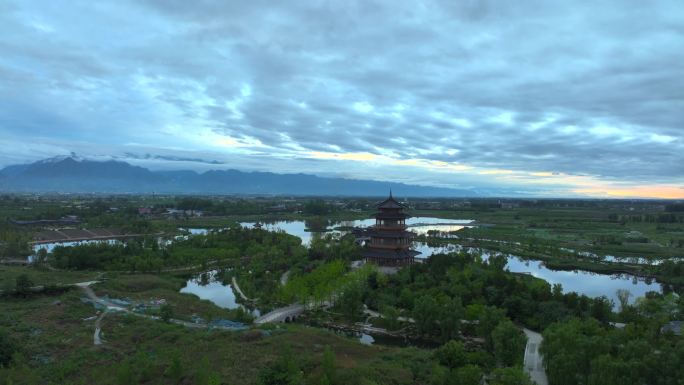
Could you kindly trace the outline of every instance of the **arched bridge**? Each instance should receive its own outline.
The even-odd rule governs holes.
[[[292,322],[300,315],[304,312],[305,309],[303,305],[298,304],[294,304],[289,306],[281,308],[276,309],[266,314],[261,316],[254,321],[255,324],[274,323]]]

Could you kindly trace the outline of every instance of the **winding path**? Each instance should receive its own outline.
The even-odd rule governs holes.
[[[538,333],[525,328],[523,330],[528,339],[524,356],[524,369],[530,376],[533,381],[534,382],[539,385],[548,385],[548,381],[543,364],[543,358],[539,351],[539,348],[543,340],[542,335]]]
[[[74,286],[79,287],[90,300],[105,307],[102,314],[96,319],[94,335],[94,345],[102,345],[102,341],[100,337],[101,329],[100,322],[108,312],[119,311],[132,315],[152,320],[161,321],[160,317],[137,313],[128,309],[105,300],[96,295],[90,286],[100,281],[89,281],[72,284]],[[223,326],[219,325],[212,325],[204,323],[197,323],[176,319],[170,319],[168,322],[190,328],[209,328],[214,329],[229,330],[233,331],[238,329],[234,327]]]
[[[237,292],[242,299],[249,302],[254,302],[258,300],[256,299],[250,299],[244,294],[239,286],[235,277],[233,275],[232,280],[232,285],[233,289]]]
[[[100,316],[96,319],[95,326],[95,330],[93,338],[94,340],[94,345],[102,345],[102,341],[100,336],[101,330],[101,320],[104,318],[108,311],[104,310]]]

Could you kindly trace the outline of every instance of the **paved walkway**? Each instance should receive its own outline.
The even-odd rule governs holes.
[[[373,310],[369,309],[364,305],[364,308],[363,313],[373,318],[385,318],[385,316],[378,312]],[[398,316],[396,320],[402,322],[415,323],[415,321],[413,318],[409,317]]]
[[[253,322],[256,324],[282,322],[286,320],[289,316],[291,318],[300,315],[305,309],[303,305],[295,304],[285,307],[276,309],[258,318]]]
[[[528,339],[524,356],[524,369],[530,376],[533,381],[534,382],[539,385],[548,385],[548,381],[543,364],[543,358],[539,351],[539,348],[543,340],[542,335],[525,328],[523,330]]]
[[[280,279],[280,283],[283,287],[284,286],[287,284],[289,278],[290,272],[290,270],[289,270],[282,274],[282,275]]]
[[[242,299],[249,302],[254,302],[258,300],[259,299],[250,299],[244,294],[239,286],[235,277],[233,275],[232,280],[232,285],[233,289],[237,292]]]

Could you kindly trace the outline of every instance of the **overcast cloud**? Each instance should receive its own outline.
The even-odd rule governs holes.
[[[0,2],[0,165],[21,163],[73,152],[96,159],[116,158],[155,169],[206,169],[228,168],[309,173],[463,188],[497,189],[553,196],[639,196],[684,197],[684,1],[669,1],[359,1],[158,1],[98,1]]]

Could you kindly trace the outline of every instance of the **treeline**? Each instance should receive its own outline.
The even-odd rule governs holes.
[[[438,364],[430,369],[432,373],[423,381],[433,384],[479,384],[485,374],[495,383],[528,384],[522,368],[526,338],[516,323],[540,330],[555,322],[571,318],[590,319],[606,324],[613,319],[612,302],[604,297],[592,298],[574,293],[563,294],[560,285],[551,286],[544,281],[528,276],[505,271],[506,259],[495,255],[484,261],[479,256],[465,253],[435,254],[424,263],[411,266],[394,275],[386,275],[374,270],[361,269],[350,273],[346,264],[339,261],[324,263],[311,271],[291,277],[283,292],[284,300],[306,303],[329,303],[338,314],[353,322],[366,319],[362,312],[364,305],[382,313],[381,323],[391,331],[407,326],[425,338],[439,341],[444,345],[435,352]],[[509,378],[510,382],[498,382],[497,378]]]
[[[27,242],[31,239],[30,234],[6,223],[0,223],[0,259],[7,258],[22,258],[28,256],[31,252]]]
[[[520,328],[515,326],[514,322],[540,331],[552,323],[573,317],[598,319],[605,324],[611,319],[612,303],[606,297],[591,298],[573,293],[563,294],[560,285],[551,286],[544,281],[529,276],[505,272],[506,258],[493,256],[484,262],[479,256],[466,253],[436,254],[424,263],[401,270],[398,274],[371,281],[363,298],[364,303],[371,308],[378,309],[392,322],[404,317],[413,318],[417,332],[438,339],[447,344],[440,349],[447,349],[448,345],[460,344],[462,339],[481,339],[482,343],[468,355],[455,354],[457,358],[451,360],[441,360],[441,367],[434,370],[443,374],[433,384],[452,384],[450,378],[465,376],[466,369],[475,372],[474,366],[493,377],[497,375],[517,376],[509,383],[516,384],[528,383],[521,369],[526,340]]]
[[[572,292],[563,294],[561,285],[551,286],[540,279],[504,271],[505,257],[492,257],[483,262],[477,255],[455,254],[434,255],[424,263],[403,270],[398,274],[370,282],[363,296],[363,302],[371,308],[380,309],[388,318],[413,317],[418,332],[448,341],[459,340],[459,336],[483,338],[484,343],[478,360],[457,354],[460,367],[474,365],[491,374],[498,368],[513,367],[521,364],[525,344],[513,322],[538,330],[544,330],[544,352],[551,385],[588,384],[677,384],[684,375],[684,342],[660,329],[669,321],[684,318],[684,302],[675,294],[664,295],[651,291],[630,306],[628,292],[620,293],[620,313],[613,313],[613,302],[605,297],[592,298]],[[683,265],[667,263],[666,268],[673,274],[682,273]],[[442,360],[442,366],[447,366],[450,374],[444,378],[458,376],[458,367],[443,364],[449,360]],[[628,323],[624,329],[617,329],[610,325],[615,321]],[[448,342],[442,349],[454,342]]]
[[[634,223],[684,223],[684,215],[674,213],[681,211],[677,210],[668,213],[652,214],[610,214],[608,217],[608,221],[616,223],[625,223],[629,222]]]
[[[250,229],[235,226],[225,230],[205,235],[196,235],[184,240],[177,240],[162,248],[157,239],[149,238],[130,240],[124,243],[96,243],[65,247],[56,247],[48,260],[56,267],[64,269],[92,269],[155,272],[167,267],[187,266],[207,263],[211,261],[224,261],[244,258],[257,271],[282,268],[306,256],[306,251],[299,238],[282,232],[273,232],[257,229]]]
[[[684,339],[664,330],[662,326],[670,320],[680,318],[684,313],[684,304],[678,297],[650,293],[647,297],[637,300],[635,305],[623,304],[620,314],[628,324],[623,328],[615,328],[604,325],[592,318],[579,319],[575,318],[552,324],[543,332],[544,340],[542,347],[547,373],[550,385],[638,385],[642,384],[679,385],[684,377]]]
[[[435,254],[424,263],[415,265],[388,278],[388,284],[371,292],[367,302],[372,308],[381,308],[385,306],[397,307],[412,314],[421,313],[420,317],[427,317],[425,332],[437,335],[441,334],[438,325],[444,322],[439,318],[447,316],[439,309],[454,309],[459,300],[468,318],[474,319],[484,312],[487,306],[503,310],[505,315],[515,321],[535,329],[542,330],[551,323],[570,317],[593,317],[604,323],[610,321],[612,302],[605,297],[592,298],[572,292],[564,294],[560,285],[552,286],[546,282],[527,275],[511,273],[505,270],[506,258],[502,256],[491,256],[487,261],[483,261],[480,256],[465,253]],[[415,310],[418,305],[431,311],[423,312]],[[423,306],[425,301],[436,306]]]

